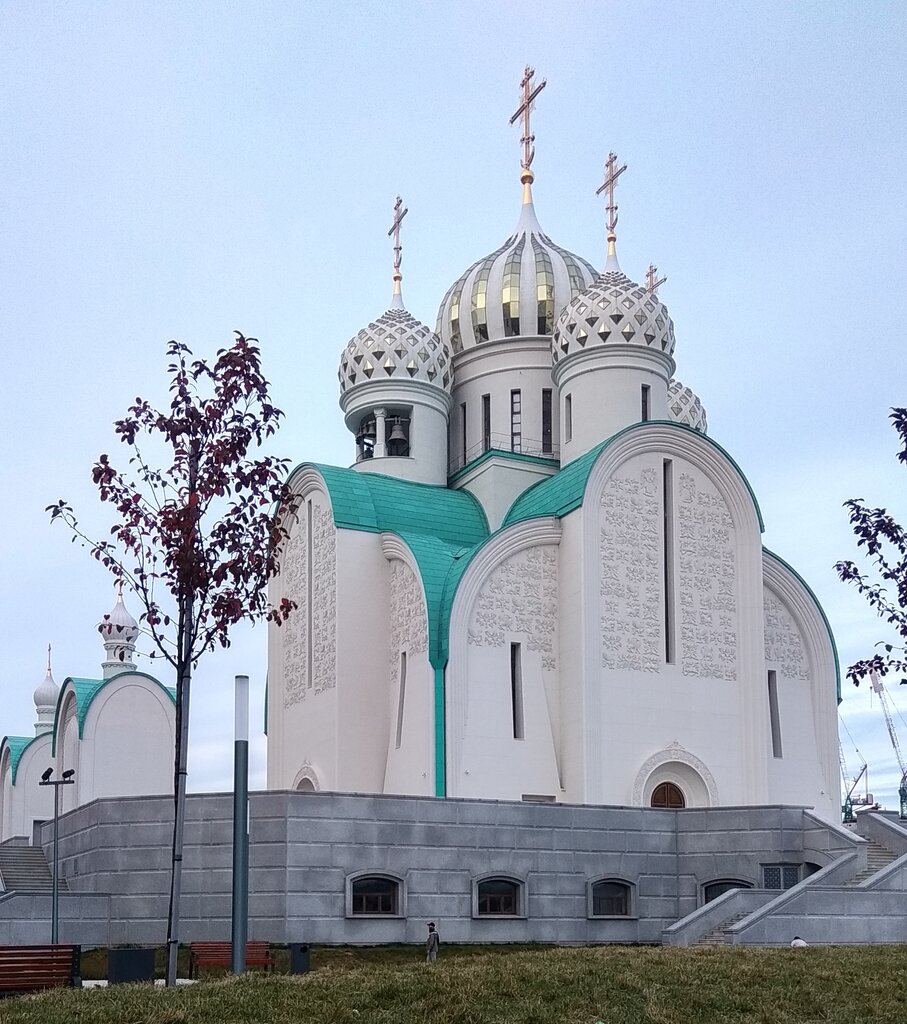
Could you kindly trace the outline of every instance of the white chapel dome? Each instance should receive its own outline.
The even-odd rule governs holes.
[[[520,336],[538,337],[550,336],[559,312],[571,298],[586,288],[596,277],[595,269],[586,261],[555,244],[540,228],[531,198],[524,202],[516,231],[495,251],[472,264],[450,287],[440,306],[436,331],[454,354],[482,343]]]
[[[579,352],[603,345],[611,347],[627,344],[660,352],[671,357],[675,348],[674,326],[666,307],[655,294],[628,278],[620,268],[613,253],[608,259],[604,272],[585,290],[570,301],[559,315],[552,340],[552,357],[555,364]]]
[[[125,607],[121,590],[119,590],[113,610],[104,616],[98,626],[98,630],[105,642],[113,640],[128,644],[134,644],[139,634],[139,627],[138,623]]]
[[[676,379],[672,379],[669,383],[668,392],[668,412],[671,420],[694,429],[707,435],[707,419],[706,412],[699,397],[689,388]]]
[[[452,379],[450,350],[429,327],[419,321],[404,309],[401,302],[400,306],[395,305],[355,335],[343,349],[338,374],[342,394],[356,385],[389,380],[414,380],[430,383],[449,393]]]
[[[35,706],[39,709],[55,707],[60,690],[59,686],[53,678],[49,654],[48,656],[48,663],[46,676],[34,691],[33,698]]]

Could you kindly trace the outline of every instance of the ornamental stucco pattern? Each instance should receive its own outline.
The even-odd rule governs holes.
[[[397,685],[401,652],[406,652],[409,656],[427,651],[427,617],[421,586],[411,568],[401,560],[395,559],[390,564],[390,605],[391,639],[389,651],[389,667],[392,690]]]
[[[313,646],[312,663],[312,686],[316,694],[336,685],[336,531],[331,511],[313,505],[313,542],[312,547],[313,577],[312,642]]]
[[[737,619],[735,542],[733,521],[724,499],[709,483],[682,472],[678,484],[676,530],[679,611],[680,659],[683,675],[736,681]]]
[[[484,584],[476,601],[470,623],[467,640],[470,645],[500,647],[517,635],[525,635],[527,650],[541,654],[543,669],[557,670],[558,562],[556,546],[547,545],[533,547],[509,557],[496,567]]]
[[[285,551],[281,573],[287,599],[295,602],[297,606],[281,628],[285,706],[290,707],[304,698],[307,679],[308,649],[307,560],[307,532],[304,514],[292,532]]]
[[[790,679],[810,679],[808,660],[801,635],[791,614],[781,600],[770,590],[766,588],[764,592],[765,658],[767,663],[778,667],[781,675]]]
[[[645,466],[637,474],[612,478],[603,490],[600,502],[600,572],[602,664],[607,669],[652,672],[659,672],[663,659],[660,613],[662,602],[662,571],[660,545],[661,500],[658,490],[658,474],[654,466]]]
[[[303,700],[310,689],[317,693],[335,686],[336,647],[336,533],[331,512],[311,504],[312,537],[310,545],[305,511],[300,517],[287,545],[282,570],[286,594],[297,606],[281,629],[283,655],[284,703],[287,708]],[[312,602],[309,608],[309,554],[311,550],[311,584]],[[312,648],[309,652],[310,633],[312,638]]]

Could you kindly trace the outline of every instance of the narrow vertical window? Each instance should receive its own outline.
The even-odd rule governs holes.
[[[650,385],[641,385],[641,421],[645,422],[650,419]]]
[[[542,416],[541,427],[542,455],[552,454],[552,389],[542,389]]]
[[[675,659],[674,583],[674,538],[673,522],[674,518],[673,485],[673,461],[665,459],[663,463],[663,571],[665,659],[668,664],[674,663]]]
[[[511,451],[516,452],[521,451],[522,434],[521,423],[521,391],[517,389],[511,391]]]
[[[782,758],[782,748],[780,718],[777,688],[777,673],[772,669],[768,673],[768,693],[773,757]]]
[[[313,685],[313,599],[314,595],[313,536],[313,504],[310,499],[306,504],[307,580],[307,606],[306,610],[307,626],[307,646],[306,686],[310,689]]]
[[[572,395],[565,396],[564,411],[564,441],[569,443],[572,439],[573,416],[572,415]]]
[[[511,643],[510,661],[513,737],[517,739],[524,739],[524,734],[523,696],[522,687],[521,658],[521,645],[517,643]]]
[[[490,394],[482,395],[482,431],[483,451],[488,451],[491,447],[491,398]]]
[[[400,749],[402,740],[407,666],[407,655],[405,651],[400,653],[399,678],[398,703],[397,714],[395,744],[395,748]]]
[[[466,403],[462,403],[460,407],[461,417],[461,444],[463,463],[465,465],[467,458],[467,407]]]

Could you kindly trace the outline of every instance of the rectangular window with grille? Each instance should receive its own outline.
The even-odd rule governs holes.
[[[572,395],[566,395],[564,405],[564,441],[569,443],[572,439],[573,416],[572,413]]]
[[[800,864],[785,864],[762,865],[763,881],[763,889],[788,889],[798,884],[800,880]]]
[[[491,397],[489,393],[482,396],[482,435],[483,451],[488,451],[491,447]]]
[[[511,451],[517,452],[521,451],[522,432],[521,423],[521,390],[511,390]]]
[[[552,389],[542,389],[542,416],[541,429],[542,451],[543,455],[552,454]]]

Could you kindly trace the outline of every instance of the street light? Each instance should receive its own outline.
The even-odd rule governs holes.
[[[42,775],[38,785],[43,786],[54,786],[54,820],[53,843],[53,872],[52,895],[52,925],[51,944],[58,944],[59,916],[59,867],[58,844],[58,825],[60,809],[60,787],[65,785],[74,784],[74,769],[69,769],[63,772],[61,779],[52,780],[53,767],[49,767]]]

